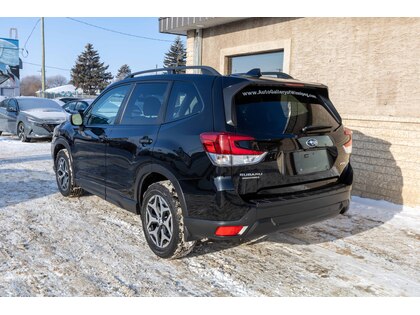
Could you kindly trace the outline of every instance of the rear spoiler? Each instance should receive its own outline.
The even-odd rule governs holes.
[[[223,89],[223,94],[225,115],[227,124],[232,126],[236,126],[234,111],[234,104],[233,99],[236,94],[243,89],[248,86],[269,86],[286,88],[289,87],[299,87],[311,89],[316,89],[318,93],[328,99],[328,87],[324,85],[308,83],[304,83],[296,80],[281,80],[275,81],[270,78],[265,79],[261,77],[257,82],[255,81],[245,80],[241,82],[234,84],[230,85]]]

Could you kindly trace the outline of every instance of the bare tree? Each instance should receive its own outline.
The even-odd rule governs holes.
[[[33,75],[31,76],[27,76],[23,78],[20,82],[20,87],[21,95],[24,96],[36,96],[35,92],[41,89],[41,81],[40,77]]]
[[[68,83],[68,81],[64,76],[60,75],[56,75],[48,77],[47,76],[46,83],[47,88],[51,88],[60,86],[64,85]]]

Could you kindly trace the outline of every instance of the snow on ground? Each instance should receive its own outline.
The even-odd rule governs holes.
[[[139,217],[92,195],[69,199],[61,196],[56,187],[49,142],[21,143],[14,137],[0,135],[0,296],[377,296],[420,296],[420,208],[409,208],[385,202],[353,197],[349,214],[285,233],[276,233],[248,242],[206,242],[199,244],[189,257],[173,261],[159,259],[149,249],[143,236]]]

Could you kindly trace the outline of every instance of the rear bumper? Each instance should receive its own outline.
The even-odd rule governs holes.
[[[287,199],[283,198],[256,201],[251,208],[241,219],[233,221],[217,221],[188,218],[183,219],[185,224],[189,240],[200,239],[204,238],[217,239],[251,238],[277,231],[283,231],[324,220],[335,216],[347,210],[349,205],[351,189],[351,185],[346,185],[342,184],[331,189],[325,190],[316,194],[304,194],[297,198],[291,198]],[[216,236],[215,232],[218,226],[240,225],[248,227],[241,235],[233,236]]]

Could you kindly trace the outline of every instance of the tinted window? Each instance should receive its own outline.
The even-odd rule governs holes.
[[[77,111],[83,111],[87,109],[88,105],[86,102],[80,101],[78,102],[77,103],[75,109]]]
[[[157,122],[158,118],[167,88],[168,83],[144,83],[136,85],[136,86],[129,101],[122,117],[121,124],[138,125],[149,124],[153,124]]]
[[[304,127],[309,125],[324,126],[331,126],[331,130],[337,128],[339,124],[327,109],[321,98],[313,91],[298,89],[286,89],[274,87],[262,87],[255,86],[248,87],[240,92],[235,96],[237,128],[238,132],[246,134],[253,134],[263,137],[275,137],[284,134],[299,134]]]
[[[130,85],[124,85],[112,89],[100,97],[98,101],[94,104],[89,113],[85,116],[87,121],[86,123],[87,125],[96,124],[100,124],[105,125],[114,123],[120,107],[130,88]]]
[[[70,111],[74,111],[76,104],[76,102],[70,102],[66,103],[63,107],[65,109]]]
[[[9,110],[16,111],[18,110],[18,104],[16,100],[14,99],[9,99],[7,103],[7,107]]]
[[[6,100],[4,100],[0,102],[0,107],[2,108],[6,108]]]
[[[193,84],[184,82],[175,82],[172,89],[171,94],[168,105],[165,121],[170,121],[186,117],[188,116],[202,111],[203,107],[203,104],[195,87]]]

